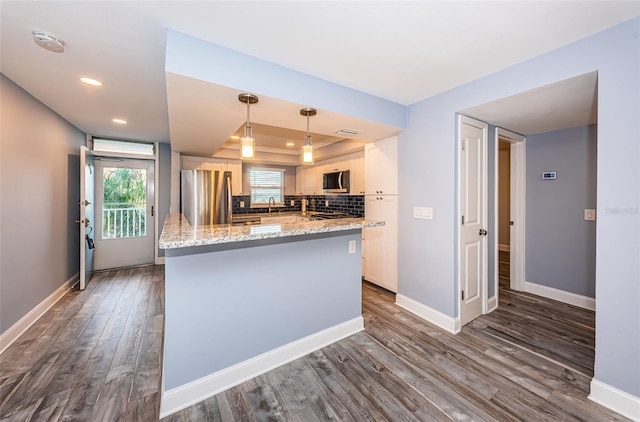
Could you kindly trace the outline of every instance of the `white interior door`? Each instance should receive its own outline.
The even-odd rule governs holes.
[[[96,163],[96,190],[95,255],[94,266],[95,270],[133,266],[153,263],[155,254],[154,232],[155,228],[154,195],[154,161],[101,158],[97,158]]]
[[[458,135],[458,143],[460,150],[459,175],[460,185],[460,203],[461,224],[459,234],[459,249],[460,322],[462,326],[481,315],[486,301],[487,265],[486,241],[487,199],[487,124],[464,116],[459,116]]]
[[[85,146],[80,148],[80,205],[79,231],[80,241],[80,257],[79,286],[80,290],[84,290],[92,275],[94,268],[94,257],[93,240],[95,236],[94,230],[95,216],[95,209],[94,205],[95,201],[94,189],[95,185],[95,161],[93,155]]]

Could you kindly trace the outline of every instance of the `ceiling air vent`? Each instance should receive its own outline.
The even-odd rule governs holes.
[[[359,134],[363,132],[358,130],[352,129],[344,128],[342,129],[341,129],[336,132],[335,133],[339,135],[352,136],[358,135]]]

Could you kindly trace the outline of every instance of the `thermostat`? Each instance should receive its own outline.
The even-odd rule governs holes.
[[[556,171],[546,171],[542,173],[542,179],[545,180],[555,180],[556,178]]]

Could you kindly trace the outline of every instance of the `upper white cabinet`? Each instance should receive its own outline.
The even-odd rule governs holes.
[[[364,151],[359,151],[349,155],[350,183],[350,195],[363,195],[365,192],[365,155]]]
[[[301,195],[322,195],[322,169],[314,166],[301,165],[296,168],[296,194]]]
[[[324,161],[324,169],[323,173],[335,172],[342,171],[346,171],[350,169],[350,162],[349,155],[342,156],[331,158]]]
[[[398,194],[398,168],[397,163],[398,159],[397,138],[398,137],[394,136],[365,145],[365,191],[367,195],[388,194]]]
[[[230,171],[232,172],[232,195],[242,195],[242,164],[241,160],[227,160],[201,157],[187,156],[181,156],[182,165],[181,169],[190,170],[207,170]]]
[[[232,172],[232,195],[242,195],[243,187],[243,175],[242,160],[227,160],[227,170]]]

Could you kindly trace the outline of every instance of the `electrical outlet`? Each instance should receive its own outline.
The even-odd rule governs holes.
[[[295,205],[295,201],[293,200],[290,201],[290,206],[294,206]]]
[[[349,240],[349,254],[352,254],[356,253],[356,240]]]
[[[325,200],[325,207],[329,207],[329,201],[327,200]]]
[[[244,208],[245,207],[245,203],[244,201],[240,201],[240,208]]]

